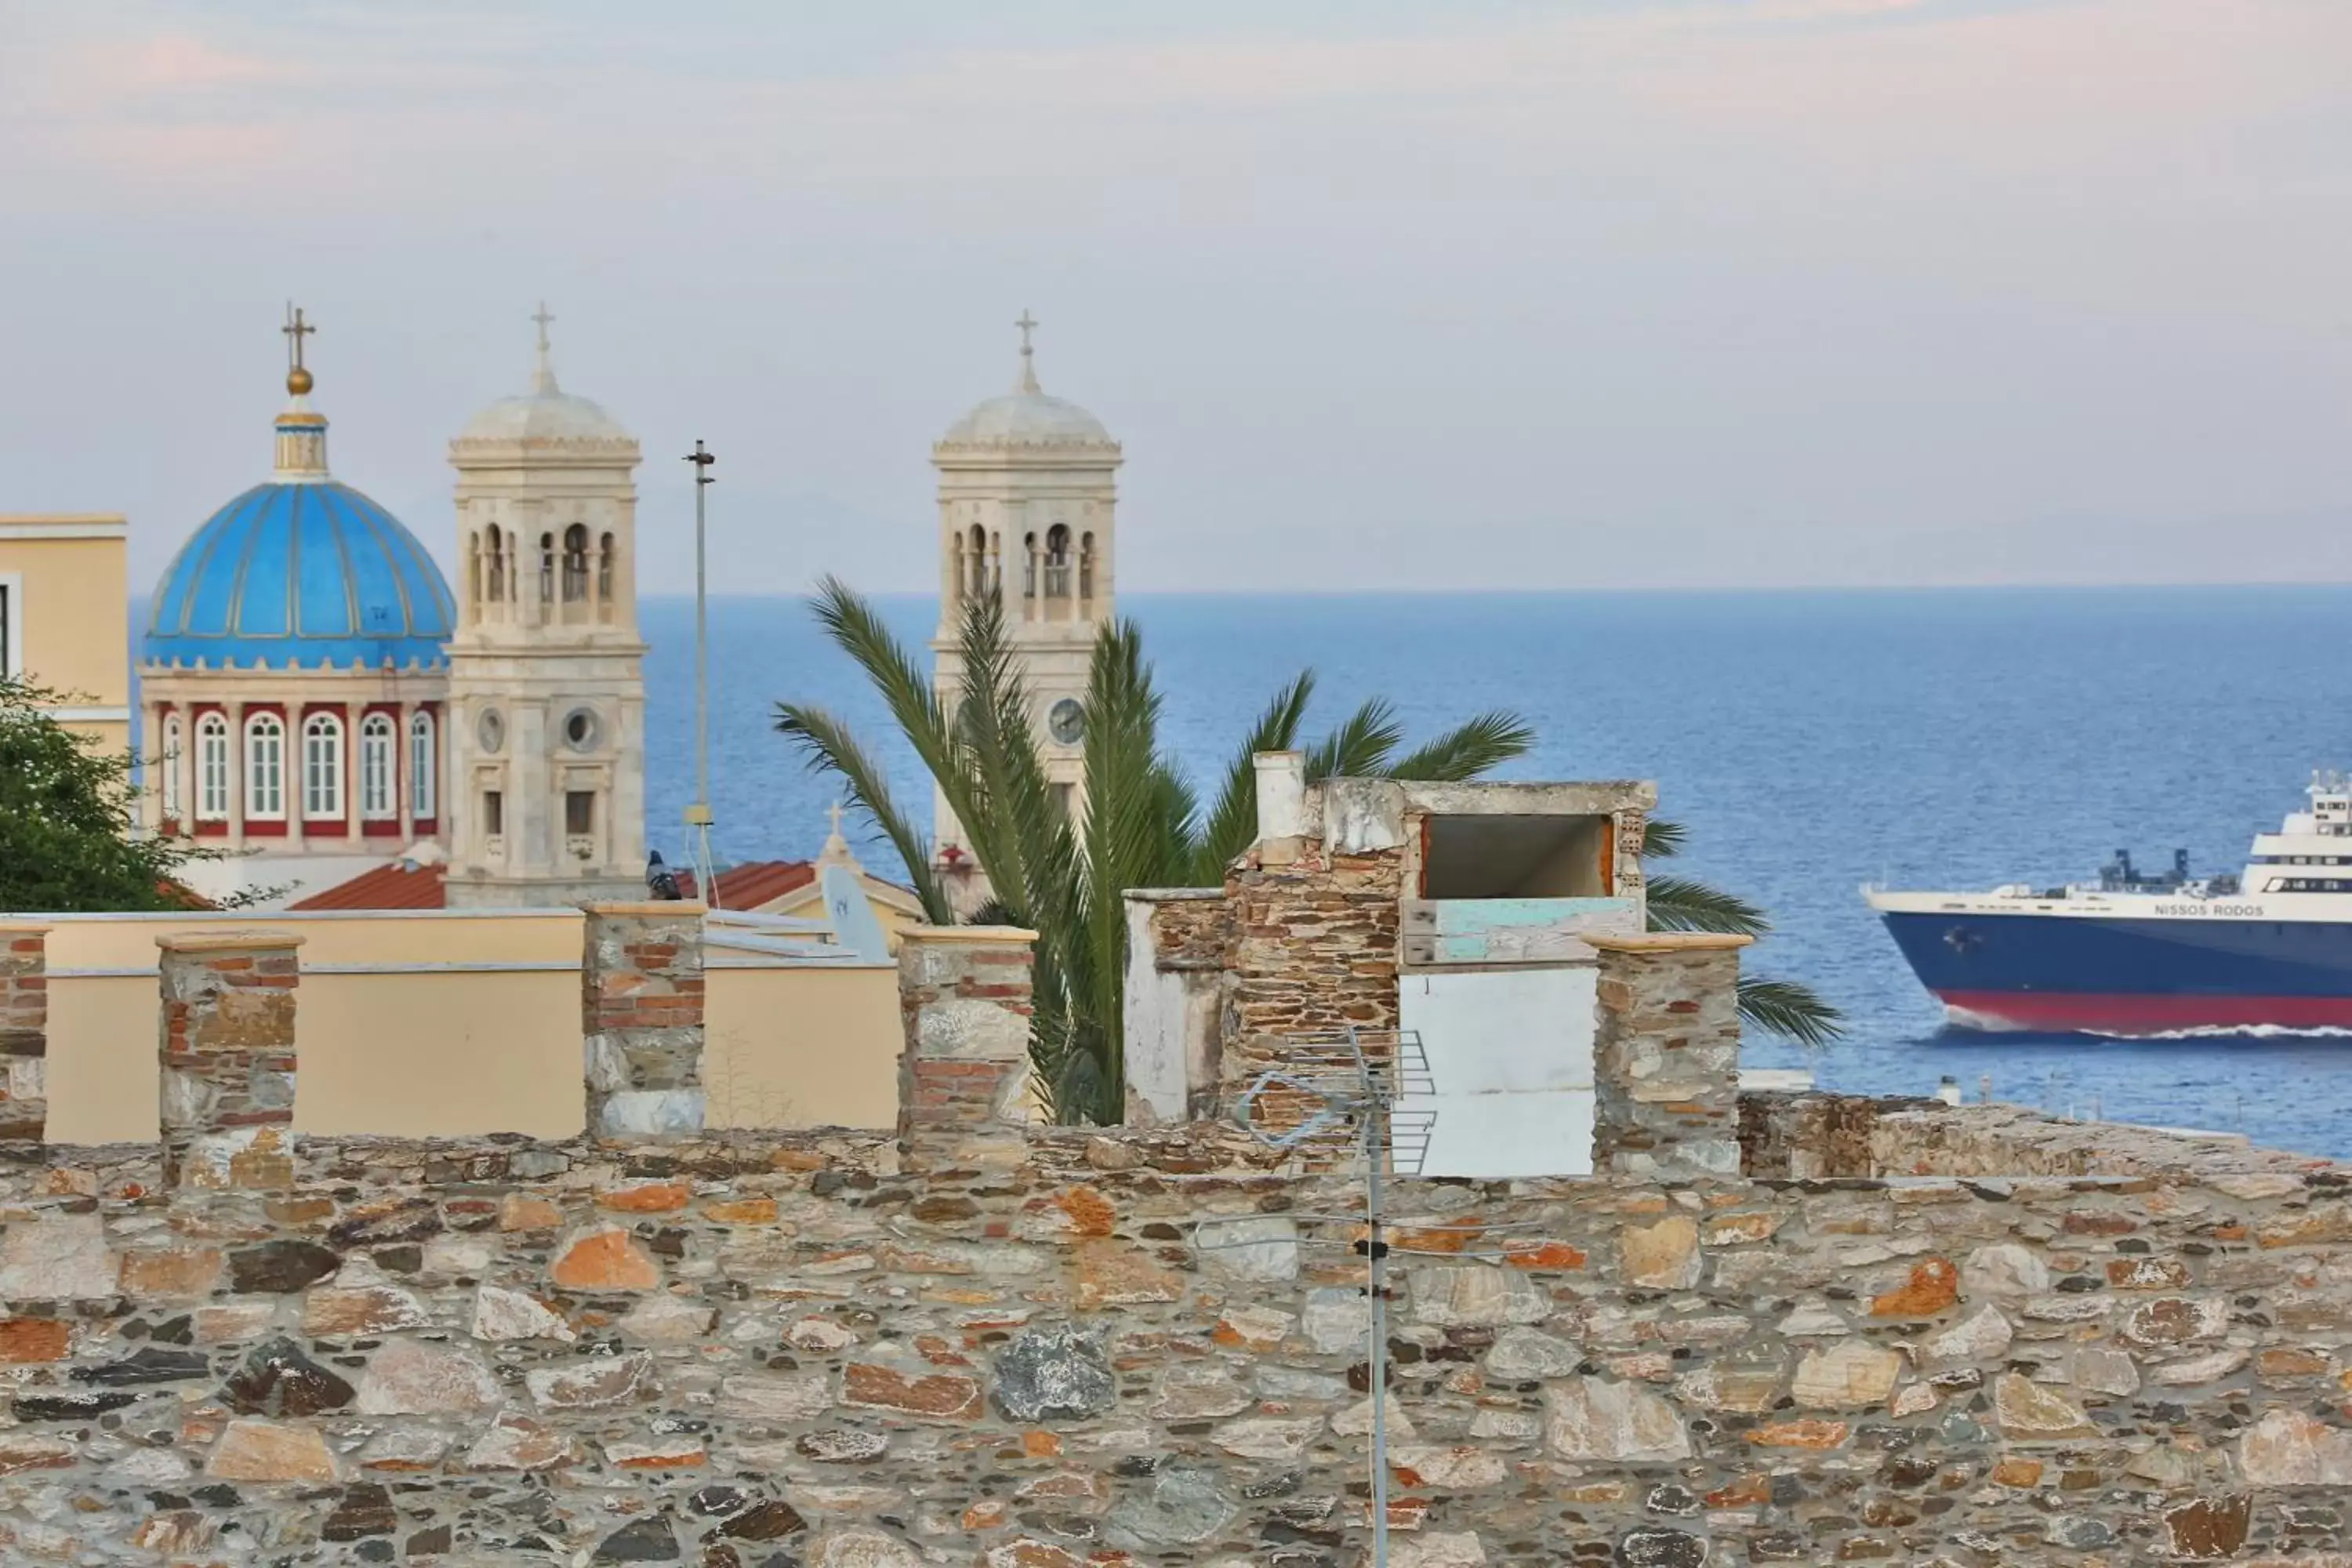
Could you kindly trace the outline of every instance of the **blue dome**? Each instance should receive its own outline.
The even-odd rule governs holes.
[[[336,482],[273,482],[254,487],[219,510],[184,544],[158,585],[142,652],[150,664],[293,668],[442,668],[454,619],[454,602],[441,573],[418,541],[389,513],[360,492]]]

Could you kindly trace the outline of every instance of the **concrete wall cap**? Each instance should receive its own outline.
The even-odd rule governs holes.
[[[654,900],[650,901],[591,901],[579,906],[588,914],[613,917],[644,917],[667,916],[700,918],[707,913],[707,906],[703,902],[688,900]]]
[[[1223,900],[1224,893],[1222,888],[1139,888],[1125,889],[1121,897],[1129,902],[1149,903],[1187,901],[1215,901]]]
[[[921,925],[908,928],[902,932],[902,942],[916,942],[937,944],[956,943],[1034,943],[1039,935],[1035,931],[1013,926],[940,926]]]
[[[1740,934],[1688,931],[1681,932],[1647,932],[1633,934],[1580,933],[1588,945],[1601,952],[1629,953],[1650,953],[1734,950],[1752,945],[1754,938]]]
[[[173,932],[159,934],[153,939],[159,948],[168,952],[191,953],[237,951],[274,951],[297,949],[308,940],[302,935],[286,931],[254,930],[236,931]]]

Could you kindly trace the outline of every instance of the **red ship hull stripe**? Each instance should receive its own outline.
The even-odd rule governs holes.
[[[2240,996],[1978,992],[1955,990],[1937,993],[1947,1007],[2024,1028],[2062,1030],[2154,1031],[2204,1027],[2352,1027],[2352,996]]]

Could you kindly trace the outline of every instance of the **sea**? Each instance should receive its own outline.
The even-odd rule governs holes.
[[[1307,668],[1319,679],[1310,736],[1373,695],[1391,701],[1414,740],[1487,710],[1511,710],[1535,728],[1536,748],[1498,777],[1652,779],[1690,842],[1672,868],[1737,892],[1769,913],[1774,933],[1748,953],[1750,973],[1807,982],[1845,1015],[1843,1037],[1813,1050],[1748,1031],[1748,1065],[1805,1069],[1842,1091],[1926,1095],[1949,1077],[1962,1090],[2066,1114],[2245,1134],[2260,1144],[2352,1158],[2352,1037],[2264,1033],[2134,1041],[1949,1029],[1859,896],[1864,883],[1946,889],[2084,879],[2121,847],[2154,868],[2185,847],[2197,870],[2236,869],[2255,831],[2274,830],[2315,766],[2352,765],[2352,586],[1804,592],[1130,596],[1119,607],[1139,624],[1164,700],[1163,743],[1205,785],[1280,682]],[[928,822],[929,786],[858,673],[793,597],[718,596],[709,605],[714,847],[720,861],[814,854],[839,790],[772,729],[779,700],[820,703],[838,712],[887,762],[898,795]],[[681,816],[693,791],[693,603],[658,596],[641,606],[648,638],[649,839],[675,861],[686,858]],[[881,598],[887,619],[920,656],[936,620],[933,599]],[[846,830],[870,870],[898,872],[890,849],[851,820]]]

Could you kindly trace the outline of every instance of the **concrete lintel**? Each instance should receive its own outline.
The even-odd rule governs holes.
[[[1128,901],[1140,903],[1165,903],[1189,901],[1216,901],[1223,899],[1225,893],[1222,888],[1141,888],[1125,889],[1121,896]]]
[[[1675,932],[1648,932],[1631,934],[1587,933],[1582,940],[1598,951],[1628,953],[1663,953],[1667,952],[1735,950],[1751,945],[1755,939],[1747,935],[1693,931]]]
[[[580,906],[586,913],[612,917],[700,917],[707,913],[707,906],[701,902],[689,900],[654,900],[650,901],[588,901]]]
[[[1624,811],[1650,811],[1658,802],[1654,782],[1637,780],[1538,782],[1407,782],[1401,785],[1409,810],[1438,816],[1601,816]]]
[[[1034,943],[1039,935],[1035,931],[1013,926],[940,926],[920,925],[906,929],[901,934],[903,942],[918,942],[929,944],[967,943],[986,944]]]
[[[307,939],[299,933],[277,931],[253,930],[236,931],[174,932],[159,934],[153,939],[159,948],[168,952],[193,953],[234,951],[272,951],[291,950],[303,945]]]

